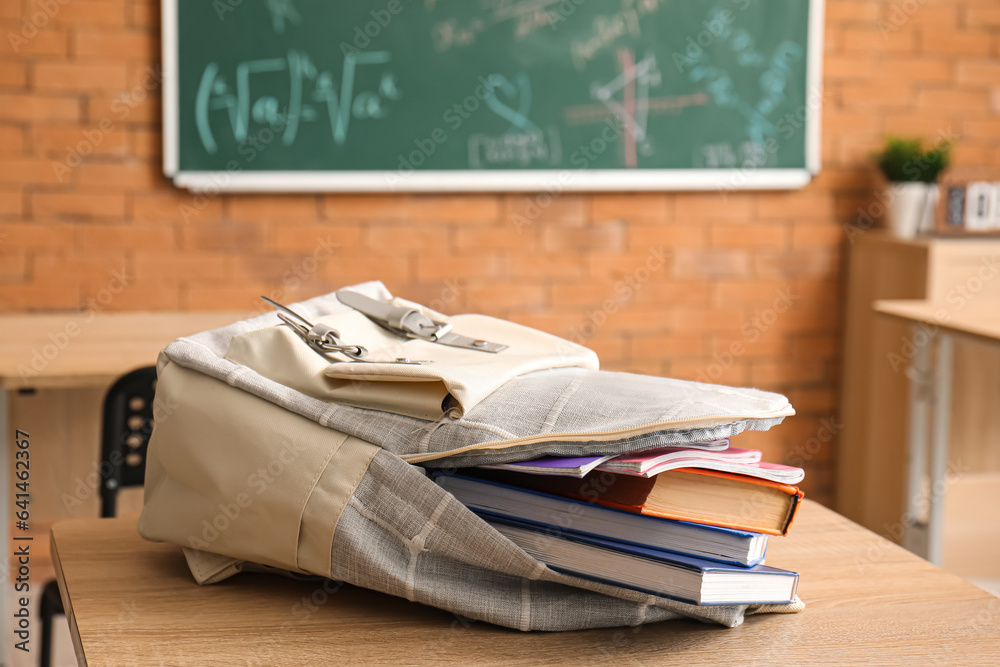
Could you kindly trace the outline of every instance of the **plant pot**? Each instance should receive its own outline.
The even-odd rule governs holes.
[[[894,182],[889,185],[887,216],[888,227],[891,233],[898,238],[912,238],[932,230],[934,214],[938,201],[939,193],[937,184],[920,182]]]

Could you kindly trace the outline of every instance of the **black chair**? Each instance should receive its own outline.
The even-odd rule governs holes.
[[[152,405],[156,379],[156,367],[146,367],[131,372],[116,381],[105,396],[102,427],[100,478],[100,514],[102,518],[115,517],[118,493],[123,487],[143,486],[148,441],[152,430],[153,418]],[[41,629],[40,666],[47,667],[51,664],[52,620],[54,615],[65,614],[57,582],[51,581],[45,585],[40,602]]]

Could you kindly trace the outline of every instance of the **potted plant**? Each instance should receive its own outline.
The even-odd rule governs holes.
[[[888,228],[896,236],[902,238],[914,238],[918,233],[929,231],[933,224],[933,214],[939,198],[937,182],[938,176],[948,165],[951,146],[947,141],[942,141],[932,148],[924,150],[920,139],[908,139],[889,137],[882,152],[875,156],[880,169],[890,182],[886,199]]]

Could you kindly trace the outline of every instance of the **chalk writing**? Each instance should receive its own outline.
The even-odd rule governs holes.
[[[245,140],[252,124],[281,125],[282,129],[282,143],[287,146],[294,144],[301,122],[329,122],[331,137],[335,145],[342,145],[346,141],[352,118],[356,120],[380,119],[387,115],[389,104],[401,98],[394,75],[386,66],[390,60],[389,52],[353,53],[344,56],[339,85],[330,71],[318,69],[307,54],[291,49],[285,58],[267,58],[242,62],[236,66],[232,84],[221,71],[218,63],[210,62],[203,71],[195,101],[196,126],[202,145],[208,153],[215,154],[218,150],[212,120],[221,115],[228,123],[229,129],[237,143]],[[355,84],[360,68],[367,66],[384,66],[375,70],[378,83],[372,88],[361,89]],[[283,101],[271,93],[279,82],[275,75],[287,75],[286,91]],[[264,93],[256,93],[255,84],[259,84]]]
[[[570,54],[575,67],[581,71],[586,70],[586,65],[605,49],[610,47],[620,38],[626,35],[637,37],[641,35],[641,19],[656,12],[662,6],[662,0],[622,0],[623,9],[610,16],[598,16],[593,19],[590,35],[583,39],[574,39],[570,46]],[[560,20],[567,20],[563,16]]]
[[[718,142],[702,146],[694,152],[694,167],[716,168],[760,168],[768,162],[769,157],[764,145],[748,141],[735,146],[728,142]]]
[[[462,21],[455,19],[449,19],[435,24],[432,31],[432,36],[436,50],[443,52],[455,47],[466,47],[475,43],[478,36],[494,25],[510,22],[513,26],[512,33],[516,39],[523,39],[540,28],[553,25],[557,21],[564,20],[559,13],[549,8],[570,0],[482,0],[478,4],[485,12],[485,16]],[[435,2],[427,7],[429,11],[436,7]]]
[[[299,13],[295,8],[291,0],[267,0],[266,5],[271,16],[273,29],[276,34],[284,34],[285,26],[286,21],[292,24],[298,24],[301,20]]]
[[[802,59],[804,52],[800,45],[789,40],[780,41],[769,59],[757,50],[753,36],[744,28],[735,28],[726,21],[719,20],[724,10],[714,8],[709,11],[705,24],[720,25],[717,43],[721,46],[727,46],[737,57],[737,63],[741,68],[752,69],[767,68],[757,79],[761,94],[756,103],[749,102],[737,92],[733,74],[711,63],[709,50],[703,49],[688,58],[696,64],[687,72],[691,81],[705,84],[707,92],[717,106],[735,110],[744,118],[749,139],[753,144],[763,144],[765,137],[775,134],[775,125],[768,117],[786,98],[785,94],[793,63]],[[742,71],[738,76],[744,78],[750,75]]]
[[[531,105],[531,90],[530,81],[526,73],[521,72],[516,74],[513,83],[501,74],[492,74],[488,78],[492,85],[485,93],[485,101],[488,107],[497,115],[511,123],[511,128],[528,133],[538,133],[538,129],[528,117]],[[498,90],[507,96],[507,101],[501,101],[496,94]],[[509,105],[514,104],[516,108]]]
[[[561,146],[558,128],[550,127],[547,131],[519,132],[509,131],[503,135],[493,136],[482,134],[473,134],[468,139],[469,167],[475,169],[493,166],[514,166],[524,168],[533,165],[558,165],[561,160]]]

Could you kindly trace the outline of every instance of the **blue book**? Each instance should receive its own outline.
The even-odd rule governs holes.
[[[450,473],[434,473],[435,481],[473,511],[485,516],[504,517],[556,529],[565,533],[604,538],[746,567],[763,563],[768,537],[762,534],[643,515],[489,481]]]
[[[799,574],[763,565],[745,568],[600,538],[568,533],[551,532],[534,524],[498,517],[486,519],[497,530],[533,557],[553,569],[571,575],[628,588],[696,605],[781,604],[792,602],[796,595]]]

